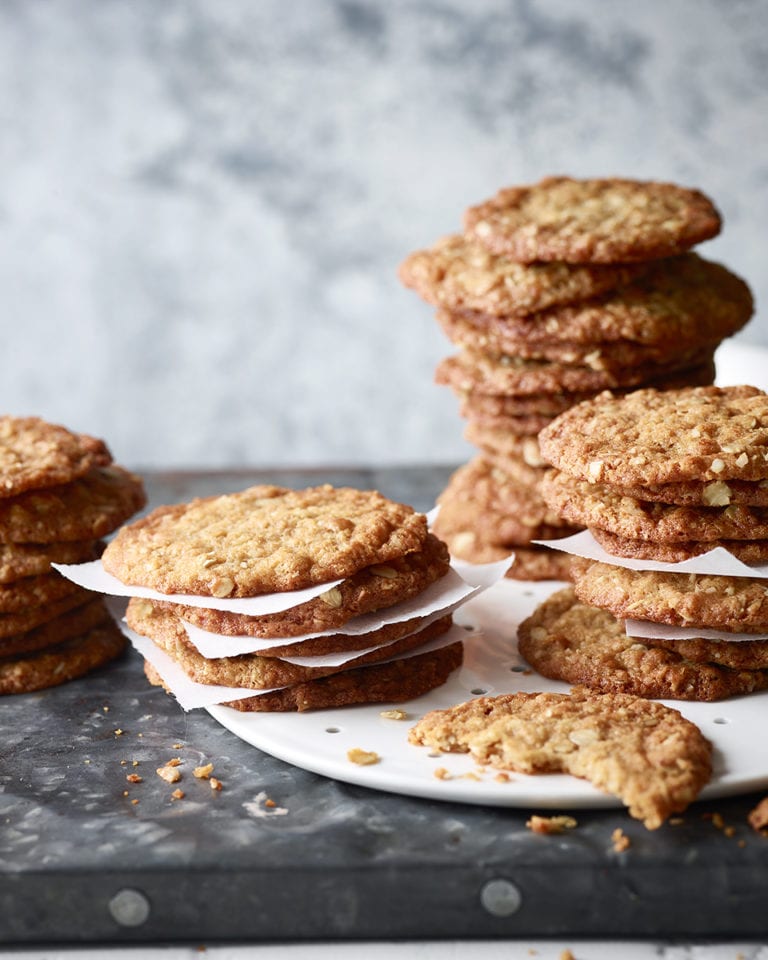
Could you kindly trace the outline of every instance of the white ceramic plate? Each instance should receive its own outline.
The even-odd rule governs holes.
[[[516,625],[560,585],[552,583],[528,584],[505,579],[462,608],[456,615],[456,622],[471,629],[465,632],[465,664],[443,687],[401,706],[408,714],[407,720],[397,721],[380,717],[387,704],[317,711],[300,714],[242,713],[224,706],[208,707],[212,716],[247,743],[294,765],[339,780],[395,793],[462,802],[511,807],[576,808],[619,806],[621,802],[598,791],[587,782],[565,775],[527,776],[514,773],[506,784],[495,781],[496,771],[479,772],[475,763],[466,755],[431,756],[428,749],[408,744],[408,729],[428,710],[447,707],[477,695],[521,691],[569,692],[566,684],[546,680],[537,674],[519,672],[524,665],[516,650]],[[768,787],[768,738],[756,736],[768,714],[768,692],[710,704],[664,701],[696,724],[715,746],[714,776],[700,796],[714,798]],[[353,747],[376,752],[382,758],[376,765],[358,766],[348,760],[347,751]],[[441,767],[449,773],[448,780],[434,775]]]

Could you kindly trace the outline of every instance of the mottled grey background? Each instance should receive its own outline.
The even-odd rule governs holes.
[[[618,175],[675,180],[710,192],[725,216],[724,234],[701,249],[748,279],[761,306],[768,303],[765,238],[768,215],[768,9],[764,0],[426,0],[0,0],[0,280],[4,333],[0,376],[0,411],[40,415],[107,438],[119,460],[134,467],[435,462],[464,460],[467,450],[452,393],[432,383],[435,364],[450,351],[428,307],[398,284],[395,268],[406,253],[458,228],[463,209],[507,184],[534,180],[545,174]],[[768,326],[760,312],[741,339],[768,345]]]

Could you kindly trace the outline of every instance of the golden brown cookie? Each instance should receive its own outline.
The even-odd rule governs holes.
[[[422,549],[364,569],[317,598],[279,613],[260,616],[251,616],[198,607],[172,605],[176,613],[183,619],[211,632],[229,635],[243,635],[265,638],[288,637],[340,628],[354,617],[392,606],[416,596],[448,572],[450,559],[446,545],[432,534],[428,534]]]
[[[464,431],[464,438],[482,451],[484,459],[488,462],[497,464],[501,469],[505,469],[505,464],[510,463],[509,473],[528,485],[539,484],[547,468],[547,463],[541,456],[538,446],[537,436],[518,433],[508,428],[470,419]]]
[[[544,499],[552,511],[570,523],[590,528],[598,527],[623,538],[666,543],[700,541],[768,539],[768,508],[735,503],[725,507],[689,506],[670,505],[618,495],[607,485],[575,480],[560,471],[553,470],[546,473],[541,483],[541,491]]]
[[[698,638],[678,639],[656,638],[643,638],[643,643],[650,647],[657,647],[668,650],[685,660],[694,663],[711,664],[738,671],[753,671],[768,670],[768,641],[756,640],[748,640],[730,641],[726,639],[720,640],[713,640]]]
[[[580,687],[570,694],[520,692],[480,698],[426,714],[409,733],[410,742],[446,752],[470,752],[478,763],[527,774],[565,772],[588,780],[604,792],[618,796],[628,807],[631,816],[643,821],[647,829],[656,829],[672,814],[684,811],[712,776],[712,746],[695,724],[685,719],[677,710],[639,697],[622,694],[598,694]]]
[[[577,405],[561,415],[542,431],[539,439],[543,455],[555,466],[574,477],[592,482],[621,485],[655,485],[688,481],[736,480],[757,481],[768,478],[768,394],[751,386],[708,387],[660,392],[652,389],[638,390],[621,398],[606,393]]]
[[[754,311],[754,302],[748,285],[724,266],[692,253],[647,264],[642,275],[628,285],[599,297],[541,311],[528,317],[500,316],[468,310],[457,311],[465,322],[495,341],[517,344],[522,341],[530,346],[558,342],[596,347],[624,341],[669,352],[705,343],[716,343],[736,333],[748,322]],[[512,349],[500,352],[516,352]]]
[[[720,215],[709,198],[699,191],[670,183],[648,182],[618,178],[576,179],[565,177],[547,177],[535,184],[502,189],[492,198],[468,209],[463,220],[466,233],[494,252],[523,263],[539,261],[563,261],[567,263],[622,263],[670,257],[718,234],[721,227]]]
[[[81,636],[111,618],[102,598],[94,598],[56,616],[42,625],[28,631],[0,638],[0,657],[30,653],[42,649],[54,646],[73,637]]]
[[[0,584],[0,614],[17,613],[32,607],[42,606],[57,601],[81,589],[75,584],[54,571],[49,573],[22,579],[9,584]]]
[[[541,581],[548,580],[571,581],[571,555],[544,547],[516,547],[514,549],[514,562],[505,575],[507,579],[526,581]]]
[[[734,540],[688,541],[671,543],[637,540],[618,536],[608,531],[595,527],[590,531],[595,540],[609,553],[615,556],[633,559],[677,563],[705,553],[717,547],[721,547],[746,564],[764,563],[768,561],[768,540]]]
[[[0,543],[0,584],[6,584],[25,578],[39,575],[50,572],[52,563],[70,564],[85,562],[97,559],[101,554],[104,545],[100,540],[85,540],[45,544],[33,543]]]
[[[328,667],[306,667],[276,658],[253,654],[207,659],[200,655],[189,639],[180,619],[165,606],[161,607],[146,600],[132,598],[127,606],[126,621],[131,629],[149,638],[175,660],[191,680],[200,683],[257,689],[287,686],[390,658],[419,646],[448,630],[452,623],[450,614],[443,617],[421,630],[357,657],[340,666]]]
[[[30,491],[0,500],[0,542],[31,543],[48,544],[63,541],[79,541],[99,538],[107,535],[145,505],[146,497],[141,479],[118,465],[111,465],[106,467],[95,467],[85,475],[65,485]]]
[[[445,683],[451,673],[462,665],[463,647],[462,642],[455,642],[442,648],[391,662],[353,669],[269,692],[261,695],[230,702],[225,704],[242,712],[286,712],[339,707],[367,703],[402,703],[420,696]],[[145,673],[151,684],[166,687],[154,667],[145,661]]]
[[[85,474],[95,466],[103,466],[111,463],[111,455],[102,441],[83,434],[74,433],[62,426],[49,423],[37,417],[24,417],[2,416],[0,420],[0,497],[11,497],[29,490],[67,483]]]
[[[725,507],[732,503],[763,507],[768,506],[768,480],[755,482],[715,480],[711,481],[692,481],[655,485],[611,485],[611,489],[617,495],[660,503],[684,506]]]
[[[575,593],[581,602],[607,609],[619,619],[629,618],[679,626],[694,626],[734,632],[768,633],[768,581],[739,577],[635,570],[574,557],[572,569]]]
[[[111,619],[80,636],[38,652],[20,656],[0,658],[0,694],[19,694],[50,688],[80,677],[95,670],[113,660],[122,653],[126,645],[125,638],[115,623]]]
[[[157,508],[147,516],[121,529],[106,549],[102,559],[105,569],[125,583],[144,586],[166,593],[184,593],[220,597],[239,597],[300,589],[353,575],[371,564],[383,563],[422,548],[427,535],[426,518],[409,507],[389,500],[376,491],[363,491],[326,485],[298,491],[261,484],[236,493]]]
[[[93,593],[80,587],[76,589],[60,599],[41,605],[27,608],[16,612],[0,614],[0,638],[6,638],[16,634],[24,633],[52,620],[55,618],[97,596]]]
[[[408,256],[399,269],[399,277],[405,286],[413,289],[428,303],[453,310],[468,309],[495,315],[528,315],[555,305],[585,300],[621,286],[638,275],[645,267],[641,264],[580,265],[573,266],[560,262],[521,264],[492,253],[484,246],[461,235],[451,235],[441,239],[430,249],[417,251]]]
[[[555,593],[538,607],[518,628],[518,646],[521,654],[533,668],[546,677],[574,684],[583,684],[600,692],[627,693],[649,698],[709,702],[768,688],[768,670],[735,670],[709,663],[694,663],[673,652],[627,636],[623,624],[608,611],[578,602],[572,587],[568,587]]]

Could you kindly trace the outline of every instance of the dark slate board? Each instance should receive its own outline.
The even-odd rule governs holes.
[[[692,806],[681,822],[650,833],[620,810],[574,811],[579,827],[563,836],[534,836],[524,825],[532,811],[489,808],[409,798],[347,785],[294,768],[239,741],[202,710],[184,714],[171,698],[146,684],[138,657],[132,655],[86,679],[44,692],[0,701],[0,938],[1,944],[256,941],[371,938],[469,938],[570,936],[743,938],[768,936],[768,840],[751,831],[745,820],[758,794]],[[378,471],[240,472],[149,476],[152,504],[241,488],[265,480],[296,486],[325,482],[373,488],[427,510],[450,472],[436,468]],[[155,775],[156,768],[175,755],[183,759],[185,799],[171,800],[172,787]],[[192,766],[211,760],[225,788],[217,793],[188,774]],[[631,838],[630,849],[615,853],[610,835],[618,827]],[[270,798],[288,814],[269,816],[259,794]],[[730,837],[712,821],[715,812],[736,830]],[[127,783],[127,773],[143,775],[142,784]]]

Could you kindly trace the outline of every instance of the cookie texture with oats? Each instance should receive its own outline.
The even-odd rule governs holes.
[[[643,264],[571,265],[559,262],[522,264],[493,253],[485,246],[462,235],[451,235],[442,238],[429,249],[417,251],[409,255],[399,268],[399,277],[405,286],[414,289],[427,303],[453,310],[468,309],[491,315],[529,315],[553,306],[585,300],[621,286],[638,276],[645,268]]]
[[[229,702],[225,705],[242,712],[291,712],[333,708],[368,703],[401,703],[418,697],[444,684],[452,672],[460,667],[463,659],[463,646],[461,642],[455,642],[438,649],[390,662],[352,669],[325,677],[296,684],[256,696]],[[159,674],[149,662],[145,662],[144,671],[150,683],[167,688]]]
[[[25,608],[16,612],[0,613],[0,638],[4,638],[29,631],[56,618],[74,608],[97,596],[98,595],[76,585],[76,589],[59,599],[41,605]]]
[[[678,626],[699,627],[735,632],[768,633],[768,581],[746,577],[694,574],[631,569],[573,556],[572,567],[575,593],[579,600],[608,610],[619,619],[631,618]]]
[[[95,466],[105,466],[111,462],[111,454],[102,440],[73,432],[62,426],[49,423],[37,417],[24,417],[2,416],[0,420],[0,497],[12,497],[27,490],[47,487],[69,482],[85,474]]]
[[[624,485],[654,485],[686,481],[739,480],[758,481],[768,478],[768,394],[754,387],[745,386],[703,387],[660,392],[652,389],[639,390],[622,397],[604,393],[563,413],[541,432],[539,439],[542,453],[554,466],[577,478],[597,483]]]
[[[32,607],[41,606],[59,600],[80,589],[77,585],[54,571],[52,572],[22,579],[9,584],[0,584],[0,614],[20,612]]]
[[[563,261],[567,263],[623,263],[671,257],[717,235],[721,228],[721,217],[711,200],[700,191],[669,183],[612,178],[585,179],[551,176],[533,184],[502,189],[492,198],[468,209],[464,218],[465,233],[492,251],[523,263],[539,261]]]
[[[621,537],[609,531],[594,527],[589,530],[594,539],[610,554],[630,559],[659,561],[673,563],[680,562],[705,553],[718,547],[726,550],[738,559],[747,564],[768,562],[768,540],[725,540],[662,542]]]
[[[579,602],[571,586],[555,593],[540,605],[518,628],[518,647],[521,654],[534,669],[547,678],[585,686],[602,692],[627,693],[646,698],[709,702],[768,688],[768,670],[738,670],[712,664],[693,662],[674,652],[626,635],[623,624],[608,611]]]
[[[351,576],[367,566],[386,562],[423,547],[427,534],[426,518],[409,507],[384,498],[379,492],[321,486],[299,490],[259,484],[238,493],[193,500],[188,503],[159,507],[143,518],[122,528],[106,549],[102,559],[105,569],[125,583],[144,586],[165,593],[185,593],[217,597],[244,597],[303,588]]]
[[[677,710],[643,698],[624,694],[600,694],[578,687],[569,694],[520,692],[479,698],[426,714],[409,732],[409,742],[448,752],[469,752],[478,763],[526,774],[566,773],[589,780],[598,788],[621,799],[632,816],[642,821],[648,829],[657,829],[670,815],[684,811],[709,780],[712,772],[712,746],[695,724],[685,719]]]
[[[83,540],[45,544],[27,543],[0,543],[0,584],[7,584],[26,578],[51,572],[51,563],[69,564],[85,562],[97,559],[101,554],[104,544],[99,540]]]
[[[83,476],[67,484],[38,490],[30,490],[17,496],[0,499],[0,543],[36,543],[49,544],[65,541],[81,541],[106,536],[145,505],[146,497],[142,481],[139,477],[119,466],[113,464],[105,467],[95,467]]]
[[[83,602],[81,597],[79,604],[71,609],[63,612],[39,626],[27,631],[0,638],[0,658],[13,655],[27,654],[39,650],[55,646],[62,642],[84,634],[93,628],[108,621],[111,616],[101,597]]]
[[[423,549],[365,568],[318,597],[279,613],[257,616],[242,615],[213,609],[174,604],[174,609],[182,619],[210,632],[228,635],[244,635],[263,638],[288,637],[340,628],[354,617],[387,608],[421,594],[426,588],[448,573],[450,561],[447,545],[430,532],[424,542]]]

